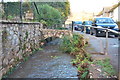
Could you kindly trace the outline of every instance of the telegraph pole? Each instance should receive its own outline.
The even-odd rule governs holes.
[[[2,0],[1,4],[2,2],[1,6],[2,10],[2,14],[4,14],[4,0]],[[2,19],[3,21],[3,16],[1,17]]]
[[[22,0],[20,0],[20,20],[22,23]]]

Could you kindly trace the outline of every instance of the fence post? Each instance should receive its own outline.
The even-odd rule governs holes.
[[[92,33],[92,28],[90,26],[90,36]]]
[[[86,26],[84,26],[84,33],[86,33]]]
[[[74,21],[72,21],[72,33],[74,29]]]
[[[106,28],[106,44],[105,51],[105,55],[108,55],[108,30]]]

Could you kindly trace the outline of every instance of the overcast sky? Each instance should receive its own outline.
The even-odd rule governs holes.
[[[69,0],[71,5],[71,8],[72,12],[78,12],[82,11],[89,12],[97,12],[101,11],[104,6],[111,6],[119,2],[117,1],[120,1],[120,0]]]
[[[105,6],[111,6],[115,4],[119,1],[120,1],[120,0],[68,0],[70,1],[71,9],[72,12],[77,13],[82,11],[89,12],[93,12],[91,13],[95,12],[93,13],[100,12],[103,8]],[[28,1],[26,0],[3,0],[5,2],[10,2],[23,1]],[[42,0],[45,1],[53,1],[51,0]],[[31,0],[34,1],[41,1],[39,0]],[[60,1],[64,1],[66,0],[62,0]],[[2,0],[0,0],[1,2]],[[59,1],[61,0],[57,0]]]

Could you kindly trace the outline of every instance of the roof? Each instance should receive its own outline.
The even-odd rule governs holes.
[[[96,18],[111,18],[109,17],[93,17]]]
[[[103,14],[103,11],[106,13],[110,11],[108,10],[112,7],[104,7],[102,11],[101,11],[96,15],[99,16]]]
[[[102,14],[103,11],[104,10],[100,11],[97,15],[98,16],[102,15],[103,13]]]
[[[103,11],[108,13],[111,12],[119,6],[120,6],[120,0],[119,2],[111,7],[104,7],[103,10],[98,13],[97,16],[99,16],[103,14]]]
[[[113,5],[109,11],[107,12],[111,12],[119,6],[120,6],[120,2],[117,4]]]

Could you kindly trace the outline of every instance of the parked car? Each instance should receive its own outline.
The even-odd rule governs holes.
[[[111,29],[117,31],[119,31],[118,25],[116,24],[112,18],[106,17],[98,17],[94,18],[94,20],[92,24],[92,26],[97,27],[106,28]],[[92,28],[91,33],[94,34],[96,35],[94,36],[100,36],[101,33],[101,36],[104,36],[106,32],[105,31],[104,29],[98,29]],[[118,35],[114,33],[110,32],[109,31],[109,35],[115,35],[116,38]]]
[[[87,26],[91,26],[92,25],[92,21],[84,21],[82,24],[82,25]],[[90,27],[86,27],[86,33],[88,33],[89,35],[90,31]],[[82,33],[84,31],[84,27],[82,27]]]
[[[74,21],[74,29],[76,30],[80,30],[82,28],[80,28],[82,24],[82,21]]]

